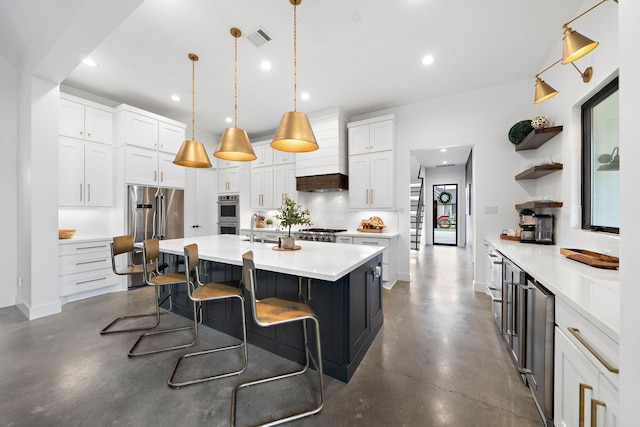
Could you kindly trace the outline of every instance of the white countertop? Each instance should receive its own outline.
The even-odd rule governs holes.
[[[360,232],[355,229],[349,229],[343,232],[337,232],[335,236],[358,237],[368,237],[389,238],[393,238],[399,236],[399,232],[391,232],[384,229],[381,233],[367,232]],[[288,233],[288,230],[279,230],[275,227],[265,227],[261,228],[255,228],[253,232],[264,232],[281,233],[285,234]],[[250,228],[241,228],[241,233],[246,234],[250,233]],[[292,229],[291,233],[297,232],[297,229]]]
[[[212,235],[200,237],[164,240],[160,241],[160,248],[162,252],[178,255],[184,255],[184,246],[194,243],[198,244],[199,257],[201,259],[234,265],[242,265],[242,255],[252,249],[254,253],[254,262],[257,269],[328,281],[336,281],[384,251],[384,247],[316,242],[297,242],[303,249],[292,251],[281,251],[273,250],[274,244],[255,242],[252,247],[246,236],[232,235]]]
[[[68,244],[88,242],[95,241],[100,241],[105,240],[112,241],[113,236],[98,235],[76,235],[69,239],[59,239],[59,244]]]
[[[620,307],[619,274],[618,270],[601,269],[593,267],[571,260],[560,254],[560,247],[555,245],[546,245],[528,244],[487,237],[486,241],[533,277],[550,291],[577,311],[613,340],[619,344],[620,324]]]

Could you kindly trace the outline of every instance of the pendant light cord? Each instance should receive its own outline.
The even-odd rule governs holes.
[[[195,64],[196,58],[195,56],[191,58],[192,60],[192,118],[191,122],[192,126],[192,140],[195,141]]]
[[[238,128],[237,127],[237,111],[238,107],[237,98],[237,62],[237,41],[238,37],[234,35],[234,127]]]
[[[297,6],[294,2],[294,42],[293,46],[294,60],[294,94],[293,92],[294,98],[294,112],[297,111],[297,12]]]

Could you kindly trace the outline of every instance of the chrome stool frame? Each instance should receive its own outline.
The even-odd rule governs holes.
[[[227,377],[240,374],[246,370],[248,362],[247,351],[246,324],[244,301],[240,288],[220,283],[201,283],[198,268],[199,260],[198,247],[195,243],[184,247],[185,265],[185,275],[189,285],[188,295],[193,303],[194,316],[195,340],[198,341],[198,328],[202,320],[202,302],[233,298],[238,299],[241,307],[243,339],[241,343],[184,354],[177,359],[169,376],[168,385],[172,387],[179,387]],[[173,379],[183,359],[235,349],[243,347],[243,361],[240,369],[224,373],[177,382]],[[189,277],[190,271],[194,271],[193,282]],[[201,315],[198,321],[198,311]]]
[[[159,290],[160,286],[183,284],[189,287],[189,282],[183,273],[174,272],[160,273],[157,268],[159,261],[159,239],[148,239],[143,242],[142,255],[143,253],[143,277],[146,284],[154,287],[155,291],[156,299],[160,298]],[[196,343],[195,335],[190,343],[183,344],[140,352],[134,352],[137,347],[145,338],[185,330],[194,329],[194,325],[169,329],[153,331],[140,335],[128,353],[129,357],[139,356],[190,347]],[[157,304],[155,316],[158,322],[160,318],[160,308]],[[152,262],[157,267],[152,272],[148,269]]]
[[[124,268],[119,270],[116,266],[116,257],[125,254],[132,253],[134,249],[134,243],[133,236],[129,235],[115,236],[110,244],[111,252],[112,269],[115,275],[121,275],[125,276],[144,273],[144,267],[140,264],[129,264]],[[156,312],[143,314],[122,316],[117,318],[99,332],[103,335],[127,332],[149,330],[153,329],[159,325],[159,318],[157,318],[155,324],[148,326],[143,326],[120,329],[112,329],[118,322],[129,319],[142,318],[146,317],[157,316]],[[173,304],[171,292],[161,300],[156,299],[156,305],[159,306],[168,299],[170,306],[168,310],[162,310],[159,314],[165,314],[171,311]]]
[[[245,288],[249,291],[250,295],[253,319],[259,326],[266,327],[298,321],[302,322],[303,326],[305,350],[305,364],[302,369],[291,372],[256,380],[240,384],[233,389],[232,400],[231,425],[236,426],[237,393],[240,389],[272,381],[284,379],[303,374],[308,370],[310,358],[319,376],[320,394],[320,401],[316,406],[306,411],[292,414],[260,425],[265,426],[272,426],[298,419],[318,413],[323,408],[325,400],[320,336],[319,321],[312,309],[307,304],[272,297],[258,300],[256,294],[256,271],[253,259],[253,251],[243,254],[243,280]],[[308,346],[307,325],[307,319],[315,323],[315,338],[317,350],[317,360],[313,357]]]

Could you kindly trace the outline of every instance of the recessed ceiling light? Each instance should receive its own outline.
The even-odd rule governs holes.
[[[263,61],[260,65],[261,69],[265,71],[269,71],[271,68],[272,67],[270,62],[266,61]]]
[[[171,96],[171,100],[177,102],[181,100],[179,99],[181,99],[179,95],[175,94],[174,94],[172,95]]]
[[[423,57],[422,62],[423,65],[429,65],[433,63],[434,61],[434,57],[431,55],[425,55],[427,56]]]
[[[89,58],[84,58],[82,62],[86,65],[89,66],[93,67],[97,67],[98,65],[97,63]]]
[[[445,152],[448,150],[446,148],[442,148],[441,147],[440,152]]]
[[[226,117],[225,120],[226,123],[232,123],[233,119],[230,117]]]
[[[310,93],[305,92],[301,93],[301,99],[304,100],[308,100],[309,98],[309,94]]]

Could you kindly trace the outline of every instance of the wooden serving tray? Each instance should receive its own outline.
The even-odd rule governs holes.
[[[272,248],[273,250],[280,251],[291,251],[300,250],[302,246],[298,245],[293,245],[295,246],[291,249],[287,249],[282,247],[274,246]]]
[[[383,229],[368,229],[358,228],[357,231],[360,232],[378,233],[382,233],[383,231]]]
[[[560,248],[560,253],[568,258],[594,267],[606,269],[619,269],[619,258],[587,250],[582,249]]]
[[[500,239],[502,240],[519,241],[521,240],[521,237],[517,236],[511,236],[500,234]]]

